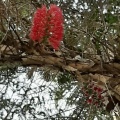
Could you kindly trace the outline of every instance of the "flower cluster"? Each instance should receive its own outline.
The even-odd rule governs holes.
[[[34,41],[40,41],[38,42],[48,41],[48,42],[54,49],[58,49],[60,45],[60,41],[62,40],[63,34],[63,17],[61,9],[58,6],[51,4],[49,9],[44,5],[43,4],[42,8],[38,8],[34,15],[30,34],[30,38]]]
[[[103,89],[95,85],[93,84],[95,83],[93,83],[87,82],[89,83],[84,83],[84,87],[82,89],[84,95],[85,95],[87,103],[90,104],[97,106],[99,106],[103,105],[104,97],[102,95]]]

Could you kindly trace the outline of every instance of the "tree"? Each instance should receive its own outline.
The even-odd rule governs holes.
[[[4,92],[1,92],[1,111],[4,108],[6,116],[2,115],[4,119],[9,119],[9,115],[12,118],[14,114],[20,111],[24,116],[28,111],[37,120],[37,113],[33,112],[35,108],[31,105],[33,104],[36,105],[34,97],[30,97],[30,102],[26,104],[22,102],[10,102],[10,99],[4,98],[5,94],[8,89],[8,86],[12,84],[16,89],[14,87],[14,91],[20,91],[19,84],[20,81],[14,82],[15,78],[21,74],[26,72],[30,83],[28,87],[24,86],[24,94],[22,94],[23,100],[24,102],[25,97],[28,97],[28,91],[30,92],[32,88],[30,86],[34,80],[33,77],[36,73],[41,74],[45,80],[49,80],[53,81],[57,84],[59,84],[59,89],[55,92],[55,100],[63,99],[62,95],[65,91],[64,88],[69,89],[70,86],[71,89],[77,88],[75,96],[74,94],[68,97],[71,101],[77,94],[78,99],[73,100],[71,104],[75,104],[77,107],[70,116],[74,116],[74,119],[79,119],[83,115],[82,119],[86,119],[84,116],[85,111],[83,105],[87,102],[83,102],[81,106],[79,105],[82,98],[84,100],[88,99],[89,104],[85,107],[88,112],[89,111],[88,106],[91,102],[89,96],[93,95],[93,93],[88,93],[87,97],[82,96],[82,92],[84,96],[86,92],[84,88],[89,92],[91,89],[94,90],[102,89],[102,95],[104,92],[104,96],[108,98],[109,102],[106,107],[106,110],[109,111],[113,110],[116,104],[120,105],[120,63],[120,48],[119,50],[120,42],[120,18],[119,13],[120,7],[119,0],[103,0],[99,1],[95,0],[67,0],[49,0],[51,1],[43,0],[44,1],[32,0],[27,1],[15,0],[8,1],[6,0],[0,2],[0,54],[1,84],[5,85],[5,89]],[[49,8],[50,4],[55,4],[59,6],[63,12],[64,18],[64,36],[60,46],[59,50],[54,50],[50,45],[42,43],[37,43],[31,40],[29,36],[30,30],[32,24],[32,20],[34,13],[39,6],[40,9],[44,3]],[[62,110],[58,114],[58,118],[65,119]],[[38,115],[42,115],[47,118],[46,114],[42,110]],[[46,89],[44,83],[38,90]],[[54,116],[49,115],[49,119],[54,119]],[[89,112],[91,115],[88,119],[94,119],[91,113]],[[43,98],[36,97],[37,101],[38,100]],[[99,110],[98,114],[102,114]],[[38,104],[41,104],[41,99]],[[96,106],[93,110],[93,113],[96,108]],[[87,111],[86,116],[89,116]],[[93,86],[89,87],[92,83]],[[77,80],[77,86],[75,85]],[[73,119],[72,117],[67,119]],[[84,86],[82,90],[82,86]],[[42,102],[46,100],[42,100]]]

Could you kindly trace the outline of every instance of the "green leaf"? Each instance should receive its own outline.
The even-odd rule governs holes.
[[[106,13],[105,16],[105,22],[110,23],[108,24],[112,24],[118,22],[118,17],[113,14],[109,13]]]

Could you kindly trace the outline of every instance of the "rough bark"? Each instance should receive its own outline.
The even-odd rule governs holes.
[[[37,44],[36,47],[34,45],[30,46],[29,41],[26,46],[26,44],[18,46],[20,47],[18,48],[16,48],[12,46],[5,45],[1,45],[0,48],[1,57],[0,60],[0,66],[7,66],[7,65],[11,66],[15,65],[20,66],[30,66],[45,67],[43,66],[51,67],[55,68],[63,72],[65,70],[69,72],[75,76],[78,83],[84,82],[88,80],[90,78],[99,86],[100,86],[105,89],[106,89],[106,84],[112,95],[116,96],[116,98],[120,100],[120,63],[115,62],[111,62],[107,63],[97,60],[93,60],[86,58],[77,59],[74,57],[75,58],[69,57],[71,56],[73,56],[69,53],[76,54],[77,57],[76,51],[69,52],[69,49],[65,50],[65,48],[60,50],[61,51],[52,51],[50,48],[50,46]],[[67,51],[69,54],[70,55],[68,57],[67,55]],[[21,51],[20,53],[18,52]]]

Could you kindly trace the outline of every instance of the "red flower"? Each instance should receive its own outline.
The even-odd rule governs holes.
[[[42,8],[38,8],[34,15],[33,21],[32,25],[33,23],[30,34],[30,38],[35,41],[42,41],[43,38],[45,34],[45,29],[47,22],[47,10],[46,6],[42,6]]]
[[[37,9],[36,13],[34,15],[33,21],[33,25],[31,29],[30,36],[31,39],[35,41],[36,40],[41,42],[41,41],[45,39],[45,40],[47,39],[49,43],[54,49],[58,49],[60,45],[60,41],[62,40],[63,34],[63,17],[61,9],[55,5],[51,4],[53,5],[50,5],[50,9],[48,11],[46,7],[47,6],[42,6],[42,8],[41,9]]]
[[[96,90],[97,92],[98,88],[96,85],[93,89],[94,89],[95,92]]]
[[[105,98],[101,95],[98,95],[99,100],[100,99],[104,99]]]
[[[97,91],[99,93],[100,93],[104,90],[102,88],[98,88]]]
[[[94,101],[90,98],[90,99],[87,100],[87,103],[90,104]]]
[[[100,93],[104,90],[102,88],[95,86],[94,86],[93,90],[97,92],[98,93]]]
[[[49,40],[50,44],[54,47],[52,48],[58,49],[58,48],[60,44],[61,39],[62,41],[63,33],[63,24],[62,26],[63,22],[63,18],[62,13],[60,9],[60,8],[55,5],[51,5],[50,8],[51,9],[47,12],[50,14],[50,22],[49,20],[50,28],[49,30],[50,36]]]

